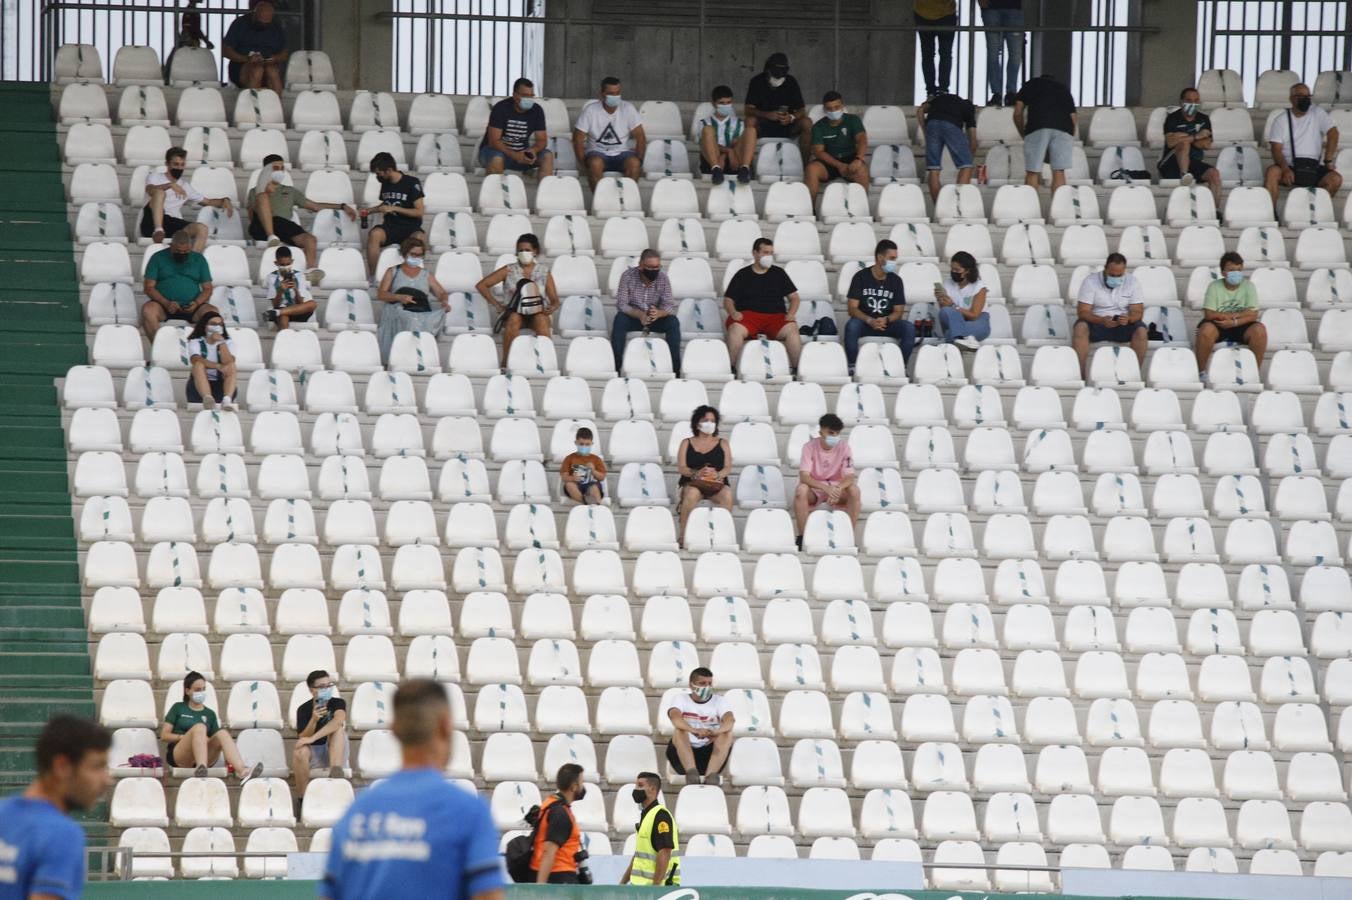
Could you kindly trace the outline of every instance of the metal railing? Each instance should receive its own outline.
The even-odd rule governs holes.
[[[1212,68],[1237,70],[1243,79],[1245,99],[1252,103],[1258,76],[1268,69],[1291,69],[1312,85],[1319,72],[1327,70],[1352,70],[1352,5],[1344,0],[1209,0],[1197,3],[1197,74]]]
[[[391,76],[396,90],[431,90],[499,96],[509,93],[511,81],[523,74],[535,81],[538,94],[558,93],[545,83],[535,60],[543,61],[543,41],[565,35],[569,28],[612,28],[626,23],[557,11],[542,0],[394,0],[394,10],[379,15],[393,20],[395,37]],[[1027,45],[1039,35],[1067,36],[1075,56],[1071,88],[1081,105],[1122,104],[1129,78],[1137,76],[1129,70],[1126,43],[1130,37],[1160,32],[1159,25],[1130,24],[1129,12],[1138,0],[1072,0],[1072,24],[1042,24],[1031,21],[1020,29],[1026,35],[1021,80],[1034,73]],[[861,35],[895,35],[898,40],[916,40],[916,27],[909,20],[901,24],[841,20],[841,0],[825,0],[812,22],[777,16],[769,3],[762,20],[747,20],[744,28],[830,35],[836,82],[840,81],[841,63]],[[935,26],[929,30],[953,34],[953,90],[982,103],[986,92],[986,35],[978,0],[962,0],[957,25]],[[726,23],[714,22],[717,0],[700,0],[672,8],[652,7],[641,10],[642,27],[696,29],[701,36],[706,29],[727,28]],[[706,54],[699,52],[699,71],[681,74],[681,83],[692,87],[684,100],[702,96],[703,86],[726,76],[721,72],[704,71]],[[917,102],[924,100],[917,47],[915,77]],[[497,42],[491,47],[471,43],[468,36]],[[509,7],[530,8],[520,13],[505,11]],[[526,46],[536,32],[540,43]]]
[[[64,44],[88,44],[99,52],[105,80],[111,82],[116,52],[126,45],[148,46],[155,50],[166,70],[179,34],[184,5],[116,0],[8,0],[0,5],[0,80],[51,81],[57,49]],[[195,10],[200,16],[203,34],[213,45],[220,75],[225,80],[227,65],[220,50],[225,33],[236,17],[249,11],[246,0],[202,0]],[[298,50],[306,45],[308,18],[300,1],[276,0],[276,17],[288,34],[290,47]]]

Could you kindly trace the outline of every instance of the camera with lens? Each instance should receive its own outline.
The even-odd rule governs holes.
[[[577,865],[577,875],[578,883],[588,885],[593,884],[593,875],[587,863],[590,855],[588,851],[584,849],[579,849],[574,856],[574,860]]]

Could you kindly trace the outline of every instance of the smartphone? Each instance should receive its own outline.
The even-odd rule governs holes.
[[[944,288],[942,282],[935,282],[933,286],[936,293],[944,293]]]

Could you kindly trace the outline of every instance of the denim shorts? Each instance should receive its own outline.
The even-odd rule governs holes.
[[[1072,136],[1065,132],[1050,128],[1043,128],[1025,135],[1024,147],[1025,157],[1025,167],[1027,172],[1040,172],[1050,150],[1050,166],[1055,171],[1063,171],[1069,169],[1073,162],[1073,152],[1074,142]]]
[[[615,155],[608,155],[595,151],[587,152],[584,157],[584,161],[596,157],[602,158],[604,164],[603,171],[623,173],[625,162],[630,158],[637,158],[637,153],[632,150],[625,150]]]
[[[947,148],[956,168],[967,168],[973,166],[973,158],[967,135],[961,126],[945,120],[928,120],[925,125],[926,163],[927,170],[936,171],[942,169],[942,151]]]
[[[486,168],[493,159],[500,158],[504,160],[504,168],[508,171],[530,171],[538,167],[541,159],[547,154],[552,154],[552,150],[545,148],[537,155],[535,164],[524,164],[508,157],[499,151],[485,145],[480,148],[479,157],[480,165]]]

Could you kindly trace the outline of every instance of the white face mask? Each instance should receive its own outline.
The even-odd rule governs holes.
[[[191,702],[204,706],[207,695],[205,691],[194,691],[191,695]]]
[[[532,264],[535,259],[535,255],[533,251],[525,250],[517,251],[516,257],[519,264],[524,266]]]
[[[271,170],[269,176],[271,181],[279,184],[285,182],[286,175],[283,170]]]
[[[768,268],[774,265],[775,257],[771,254],[765,254],[759,258],[759,265],[764,268]]]
[[[205,328],[207,333],[213,335],[220,335],[224,333],[224,327],[221,325],[209,325]]]
[[[714,433],[717,429],[717,422],[707,420],[699,422],[699,429],[703,434],[710,435]]]
[[[771,87],[777,88],[783,85],[786,81],[786,77],[781,77],[769,76],[768,81]]]
[[[416,257],[410,256],[405,259],[405,264],[417,268],[422,268],[425,264],[425,259],[422,257]]]

